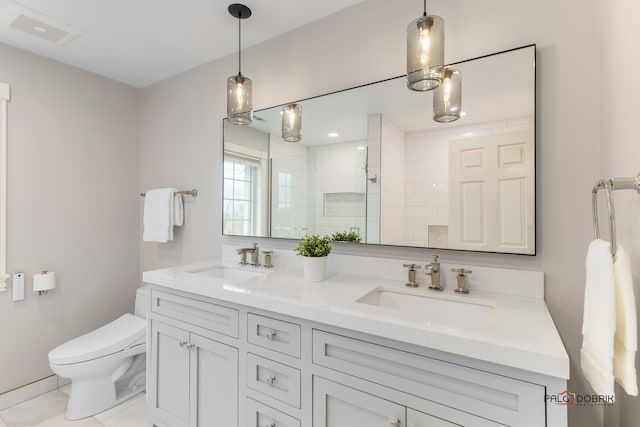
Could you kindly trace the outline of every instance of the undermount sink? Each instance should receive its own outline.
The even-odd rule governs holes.
[[[220,265],[218,266],[209,267],[188,271],[191,273],[199,274],[234,281],[245,280],[260,277],[261,273],[257,271],[246,270],[244,269],[227,267]]]
[[[496,306],[490,301],[471,298],[464,296],[453,296],[438,294],[428,294],[417,291],[377,288],[360,297],[356,302],[420,315],[427,319],[455,319],[467,322],[481,322],[485,323],[491,321]]]

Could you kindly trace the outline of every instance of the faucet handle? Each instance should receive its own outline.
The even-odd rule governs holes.
[[[437,255],[432,255],[432,263],[438,263],[438,260],[439,256]]]
[[[403,264],[403,268],[404,267],[408,269],[408,281],[404,284],[408,287],[415,288],[419,286],[419,285],[416,279],[416,269],[420,269],[421,267],[419,265],[415,264]]]
[[[264,267],[267,268],[271,268],[274,266],[271,264],[272,254],[273,256],[273,251],[263,251],[264,259]]]
[[[457,288],[453,291],[458,294],[465,294],[463,295],[469,294],[469,290],[466,286],[465,279],[466,275],[471,274],[473,271],[463,268],[453,269],[450,271],[458,273],[457,278]]]

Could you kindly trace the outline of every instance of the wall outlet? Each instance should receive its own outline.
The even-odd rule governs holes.
[[[14,273],[12,276],[13,291],[12,295],[13,301],[19,301],[24,300],[25,288],[25,274],[21,272],[22,273]]]

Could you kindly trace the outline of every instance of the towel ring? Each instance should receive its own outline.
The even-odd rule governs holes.
[[[609,222],[609,229],[611,245],[611,252],[612,256],[615,256],[617,248],[616,241],[616,234],[615,215],[613,199],[612,195],[613,187],[611,180],[597,180],[592,192],[592,207],[593,217],[594,235],[596,239],[600,239],[600,233],[598,213],[597,193],[601,189],[605,189],[606,194]]]

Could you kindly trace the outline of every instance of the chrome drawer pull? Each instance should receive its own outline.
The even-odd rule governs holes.
[[[390,422],[390,427],[401,427],[401,423],[399,419],[395,419]]]
[[[269,385],[273,385],[274,381],[275,383],[276,377],[274,376],[270,376],[268,377],[267,377],[266,381]]]
[[[188,341],[180,341],[179,344],[181,348],[185,348],[188,344]]]
[[[276,424],[274,423],[270,423],[265,426],[266,427],[276,427]]]
[[[272,330],[269,330],[266,335],[267,339],[270,341],[272,341],[276,335],[276,331]]]

